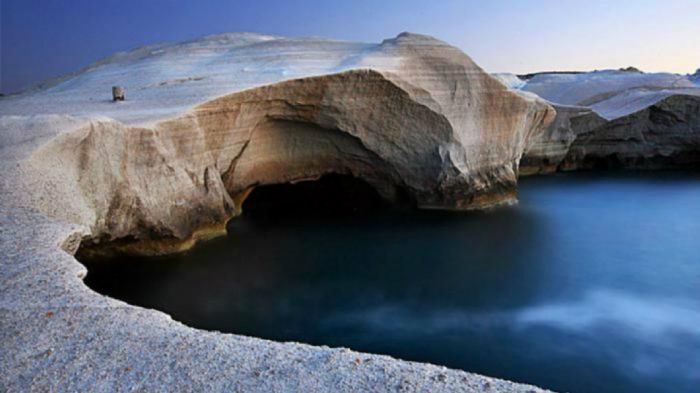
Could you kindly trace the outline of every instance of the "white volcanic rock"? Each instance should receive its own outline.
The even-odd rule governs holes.
[[[603,117],[610,120],[631,114],[647,107],[667,97],[677,94],[700,95],[700,90],[686,77],[679,75],[667,73],[646,73],[615,70],[607,70],[584,73],[548,73],[536,74],[529,79],[522,90],[534,93],[551,102],[559,104],[590,107]]]
[[[189,247],[196,238],[222,232],[226,221],[238,212],[249,191],[260,185],[311,180],[330,173],[349,174],[370,182],[389,202],[400,192],[409,195],[419,207],[450,209],[480,208],[514,201],[519,161],[528,141],[543,131],[554,117],[554,110],[541,100],[514,93],[484,72],[461,51],[431,37],[405,33],[379,44],[362,44],[312,39],[291,39],[252,35],[219,35],[181,44],[155,46],[117,55],[46,87],[1,101],[0,117],[22,131],[23,137],[45,136],[52,139],[22,160],[33,205],[52,216],[90,228],[89,244],[109,243],[123,250],[142,253],[165,253]],[[66,119],[53,138],[43,129],[56,113]],[[126,86],[126,102],[110,102],[112,85]]]
[[[554,172],[562,168],[562,163],[569,153],[572,145],[580,135],[590,132],[608,123],[590,108],[575,106],[554,105],[556,112],[556,119],[545,132],[531,139],[520,163],[520,175],[527,175]],[[572,162],[566,169],[576,169]]]
[[[528,140],[541,132],[555,113],[538,99],[520,97],[487,75],[460,51],[432,38],[406,34],[380,44],[347,43],[317,39],[291,39],[251,34],[223,34],[180,44],[152,46],[114,56],[78,72],[22,94],[0,99],[0,256],[0,387],[10,391],[274,391],[337,392],[378,391],[541,392],[536,388],[454,370],[339,349],[269,341],[188,328],[157,311],[138,308],[94,293],[81,282],[87,270],[71,256],[83,241],[140,240],[127,250],[141,252],[168,252],[189,246],[197,230],[206,234],[221,230],[226,219],[235,213],[250,188],[260,184],[311,179],[328,172],[350,173],[370,181],[389,200],[397,187],[408,189],[420,205],[465,208],[512,200],[520,156]],[[126,102],[111,103],[111,86],[126,87]],[[147,241],[167,240],[155,247]]]
[[[598,167],[653,168],[681,168],[696,167],[700,165],[700,119],[697,115],[697,103],[700,98],[700,89],[694,85],[689,77],[666,73],[646,74],[633,69],[613,71],[599,71],[587,73],[539,73],[525,76],[527,81],[520,91],[534,93],[549,101],[557,110],[557,119],[546,132],[532,139],[521,163],[523,174]]]
[[[700,169],[700,95],[691,95],[675,94],[667,97],[637,112],[606,122],[598,127],[584,129],[576,128],[576,138],[571,145],[568,153],[560,165],[562,170],[623,168],[640,169]]]
[[[510,73],[493,73],[492,76],[511,89],[518,90],[522,89],[527,83],[527,81],[514,74]]]

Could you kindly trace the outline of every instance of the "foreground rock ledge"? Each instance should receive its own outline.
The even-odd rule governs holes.
[[[379,190],[389,197],[393,186],[414,187],[417,202],[459,206],[472,195],[499,195],[501,185],[512,186],[524,139],[549,117],[547,106],[511,99],[462,54],[440,42],[421,36],[405,35],[378,45],[234,34],[216,36],[177,45],[149,47],[116,56],[28,94],[4,98],[0,105],[0,229],[0,391],[309,391],[385,391],[540,392],[537,388],[430,365],[401,361],[387,357],[292,343],[280,343],[189,328],[156,311],[139,308],[96,294],[84,285],[85,268],[71,256],[83,238],[118,235],[151,228],[150,236],[187,236],[188,230],[204,224],[195,218],[179,219],[180,204],[195,201],[200,214],[214,222],[236,212],[236,196],[231,192],[249,187],[250,178],[275,176],[275,166],[256,167],[255,160],[279,153],[277,142],[288,148],[293,141],[272,138],[276,143],[256,143],[290,129],[318,140],[318,154],[337,149],[335,165],[347,165],[350,154],[358,157],[347,171],[383,164],[367,174],[368,180],[387,181]],[[435,139],[454,141],[453,149],[437,150],[441,165],[428,166],[427,173],[445,173],[439,182],[426,177],[389,169],[401,160],[387,159],[386,150],[375,151],[346,115],[331,111],[322,117],[312,117],[317,108],[303,106],[327,95],[285,99],[279,85],[244,91],[256,84],[278,83],[282,79],[314,77],[338,74],[309,84],[309,89],[343,89],[330,81],[355,78],[355,88],[371,78],[388,93],[429,117],[445,117]],[[217,133],[215,109],[241,107],[251,96],[266,98],[277,115],[262,118],[252,135],[238,138],[230,129]],[[508,118],[508,129],[477,106],[486,91],[520,116]],[[416,54],[437,67],[435,71],[419,74],[412,82],[392,77],[391,73],[423,64],[410,58]],[[130,99],[117,105],[99,97],[100,87],[120,83],[130,90]],[[495,150],[486,150],[477,142],[490,136],[505,141]],[[453,72],[461,78],[452,79],[439,90],[425,89]],[[420,158],[425,145],[409,146],[408,142],[397,149],[415,149],[416,153],[397,156]],[[365,105],[365,122],[387,121]],[[455,188],[459,184],[484,185],[483,193]],[[244,79],[256,63],[260,81]],[[345,71],[372,59],[378,66]],[[187,57],[187,67],[170,67],[173,61]],[[458,63],[440,62],[443,54],[460,59]],[[461,132],[486,126],[490,134]],[[271,70],[286,60],[285,75]],[[223,176],[235,161],[237,176]],[[239,61],[226,61],[225,55],[236,52]],[[170,182],[155,176],[170,173]],[[475,111],[462,110],[467,101]],[[175,216],[174,221],[157,222]],[[401,112],[401,118],[414,112]]]

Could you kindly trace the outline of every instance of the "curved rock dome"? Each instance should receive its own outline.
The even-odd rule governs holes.
[[[366,180],[389,202],[400,192],[409,196],[419,208],[472,209],[514,202],[519,160],[528,140],[544,130],[555,116],[553,108],[541,100],[518,95],[487,74],[461,51],[431,37],[403,33],[378,45],[311,39],[291,39],[250,34],[224,34],[173,45],[159,45],[113,56],[80,72],[3,101],[0,114],[10,127],[23,130],[24,135],[43,134],[48,142],[32,152],[25,164],[29,179],[41,178],[31,193],[37,206],[51,215],[90,228],[88,244],[109,243],[124,251],[153,254],[172,252],[188,247],[195,238],[222,231],[227,220],[238,212],[247,194],[256,186],[312,180],[330,173],[350,175]],[[113,84],[126,87],[126,102],[112,103],[107,97]]]

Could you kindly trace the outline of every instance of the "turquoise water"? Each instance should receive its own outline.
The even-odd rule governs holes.
[[[243,217],[231,221],[228,237],[207,242],[180,256],[153,259],[123,258],[90,262],[87,284],[101,292],[137,305],[160,309],[191,326],[279,340],[338,346],[452,367],[569,392],[700,392],[700,174],[659,172],[651,174],[590,174],[558,175],[521,179],[520,205],[484,213],[383,210],[369,214],[339,215],[328,214]]]

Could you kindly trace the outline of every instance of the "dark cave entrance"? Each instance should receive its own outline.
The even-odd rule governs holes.
[[[373,186],[361,179],[350,175],[329,174],[323,176],[317,180],[259,186],[255,188],[245,200],[242,206],[244,216],[255,218],[285,217],[301,215],[308,216],[349,215],[370,212],[389,207],[394,202],[404,204],[406,197],[401,197],[400,201],[386,201]]]

